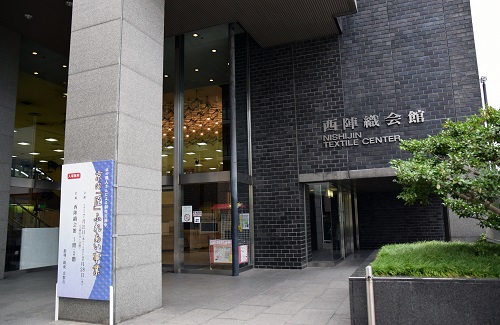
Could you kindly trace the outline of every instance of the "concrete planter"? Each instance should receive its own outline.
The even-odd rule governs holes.
[[[449,279],[437,278],[385,277],[374,277],[375,312],[377,325],[390,324],[441,324],[465,325],[480,324],[500,324],[500,279],[478,279],[456,278]],[[365,272],[364,268],[376,257],[374,253],[367,260],[349,279],[349,286],[351,317],[351,324],[368,324],[367,317],[366,284],[364,276]]]

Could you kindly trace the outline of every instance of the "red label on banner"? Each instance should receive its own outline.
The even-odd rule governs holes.
[[[79,173],[69,173],[68,175],[68,179],[79,179],[81,176],[81,174]]]

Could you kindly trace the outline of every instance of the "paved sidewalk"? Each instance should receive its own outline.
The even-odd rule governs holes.
[[[301,270],[286,270],[254,269],[241,273],[239,277],[215,275],[182,274],[164,273],[163,278],[163,307],[148,314],[123,322],[128,325],[145,324],[196,324],[221,325],[256,324],[260,325],[299,324],[334,324],[339,325],[350,324],[350,318],[348,288],[348,278],[372,251],[360,251],[333,268],[311,267]],[[41,272],[7,274],[6,278],[0,281],[0,324],[55,324],[60,325],[81,323],[65,321],[53,322],[56,269]]]

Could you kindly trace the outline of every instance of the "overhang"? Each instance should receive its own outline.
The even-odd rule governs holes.
[[[221,0],[203,1],[197,0],[169,1],[165,2],[165,37],[171,36],[202,29],[208,27],[231,22],[238,22],[257,42],[261,47],[268,47],[298,41],[317,38],[342,33],[335,18],[357,12],[356,0],[255,0],[240,1],[236,0]]]

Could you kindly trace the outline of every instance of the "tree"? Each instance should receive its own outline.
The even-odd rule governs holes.
[[[469,117],[463,121],[454,122],[450,120],[444,123],[442,131],[438,134],[422,139],[401,140],[400,149],[413,153],[409,159],[395,159],[390,161],[396,172],[396,181],[404,187],[398,197],[404,200],[407,204],[428,203],[430,195],[438,195],[442,200],[444,205],[450,208],[460,217],[478,219],[480,227],[488,227],[500,230],[500,209],[498,205],[500,197],[500,111],[490,107],[480,110],[480,114]]]

